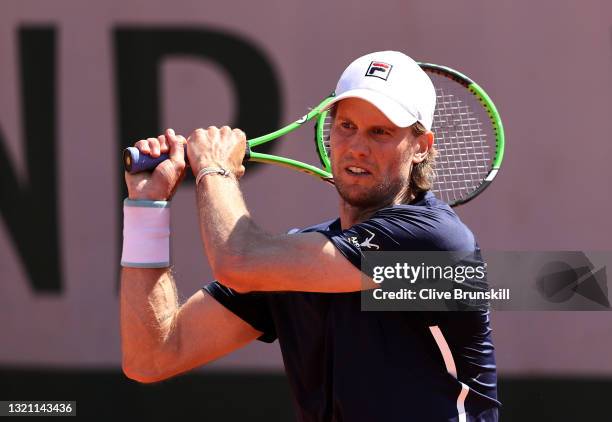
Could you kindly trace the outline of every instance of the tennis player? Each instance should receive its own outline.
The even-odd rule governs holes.
[[[162,136],[136,142],[141,152],[156,156],[169,150],[171,156],[151,173],[125,174],[129,195],[124,205],[124,245],[122,258],[121,315],[123,370],[128,377],[144,383],[160,381],[212,361],[257,339],[269,343],[278,338],[299,421],[498,421],[498,408],[495,359],[488,311],[468,312],[361,312],[360,293],[363,288],[360,260],[364,251],[470,251],[480,260],[479,248],[472,232],[464,225],[450,207],[429,193],[434,152],[432,126],[436,95],[430,79],[412,59],[402,53],[387,51],[363,55],[348,66],[337,84],[331,140],[332,169],[339,198],[339,218],[288,234],[276,235],[262,230],[250,215],[240,190],[239,179],[244,174],[245,134],[237,129],[211,127],[194,131],[187,140],[169,129]],[[200,231],[207,255],[216,279],[180,305],[169,261],[169,204],[185,171],[184,142],[196,182]]]

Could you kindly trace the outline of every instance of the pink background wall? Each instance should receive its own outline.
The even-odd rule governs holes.
[[[5,0],[0,7],[0,128],[14,165],[25,176],[20,121],[19,73],[16,44],[19,25],[50,24],[58,30],[58,119],[59,197],[64,293],[59,297],[35,295],[30,289],[24,268],[6,228],[6,222],[0,218],[0,319],[4,333],[0,342],[0,365],[54,365],[76,367],[118,367],[120,363],[118,305],[115,288],[118,274],[118,183],[115,168],[118,159],[113,34],[114,26],[211,28],[235,33],[258,45],[272,62],[281,80],[284,122],[297,118],[333,89],[340,72],[355,57],[374,50],[398,49],[418,60],[448,65],[469,75],[487,90],[503,115],[508,143],[504,167],[492,187],[479,199],[457,210],[487,250],[611,250],[612,174],[607,170],[612,152],[610,133],[612,70],[612,3],[602,0],[562,1],[336,1],[332,2],[283,0],[261,2],[229,0],[223,2],[181,1],[168,2],[108,0],[104,2]],[[569,374],[612,375],[612,313],[496,312],[492,318],[501,374]],[[232,86],[214,63],[188,58],[175,58],[162,63],[162,123],[184,133],[198,126],[231,124],[234,104]],[[336,216],[335,192],[324,184],[281,168],[267,167],[243,183],[246,199],[257,221],[270,231],[279,232]],[[211,278],[197,231],[193,188],[185,185],[175,197],[173,208],[173,255],[180,294],[185,299]],[[256,343],[212,364],[211,368],[283,368],[277,345]],[[315,162],[309,129],[288,138],[275,153]],[[96,158],[93,162],[79,159],[88,155]]]

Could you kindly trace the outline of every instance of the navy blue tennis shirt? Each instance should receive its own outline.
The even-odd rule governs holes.
[[[286,371],[292,391],[299,421],[458,421],[498,421],[498,410],[496,370],[489,311],[439,312],[361,312],[361,293],[256,292],[240,294],[216,281],[203,288],[220,303],[263,334],[258,340],[266,342],[279,341]],[[351,263],[361,269],[361,250],[372,250],[374,244],[382,251],[473,251],[480,259],[480,251],[473,235],[448,205],[427,192],[408,205],[394,205],[378,211],[369,219],[343,231],[338,219],[304,229],[299,232],[319,232],[326,236]]]

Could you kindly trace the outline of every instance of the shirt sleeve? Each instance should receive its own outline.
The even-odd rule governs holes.
[[[277,337],[276,331],[271,314],[266,294],[267,293],[261,292],[239,293],[232,289],[223,285],[216,280],[203,287],[203,290],[209,294],[222,305],[257,330],[263,333],[258,340],[268,343],[275,341]]]

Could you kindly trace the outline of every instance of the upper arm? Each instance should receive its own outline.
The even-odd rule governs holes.
[[[219,277],[225,284],[239,291],[259,290],[266,291],[344,292],[358,291],[372,286],[371,280],[365,277],[357,267],[347,259],[327,237],[317,232],[270,237],[255,248],[251,248],[233,260],[233,264],[225,266]]]
[[[263,334],[241,319],[204,291],[200,290],[193,295],[180,307],[167,340],[163,344],[162,350],[156,362],[159,379],[165,379],[212,361],[237,349],[244,346]]]
[[[460,250],[473,248],[473,237],[467,229],[444,212],[423,207],[403,208],[381,210],[374,216],[345,230],[311,232],[277,236],[270,236],[255,240],[251,245],[246,244],[223,268],[220,277],[224,283],[237,290],[328,292],[351,292],[373,288],[377,286],[361,269],[362,251],[405,251]]]

